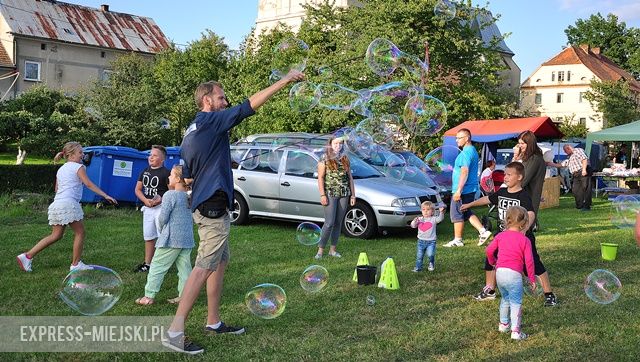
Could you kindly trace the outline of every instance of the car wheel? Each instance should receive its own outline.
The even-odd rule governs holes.
[[[367,204],[361,201],[357,201],[355,205],[348,209],[343,224],[343,233],[349,237],[367,239],[373,237],[377,232],[377,224],[374,212],[372,210]]]
[[[234,192],[234,209],[231,213],[231,224],[235,225],[239,225],[246,224],[249,218],[249,209],[247,204],[245,200],[242,195],[237,192]]]

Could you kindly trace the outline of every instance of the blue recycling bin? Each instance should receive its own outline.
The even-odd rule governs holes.
[[[174,146],[170,147],[165,147],[165,149],[167,153],[167,155],[165,159],[164,165],[167,169],[171,170],[174,165],[181,164],[180,151],[180,147],[178,146]],[[150,149],[145,151],[144,151],[146,158],[149,155],[151,150]]]
[[[138,199],[135,195],[135,188],[138,178],[141,173],[148,165],[147,154],[134,148],[117,146],[92,146],[84,148],[84,153],[83,162],[86,167],[88,178],[106,193],[120,202],[126,202],[137,203]],[[92,203],[102,202],[104,199],[84,186],[81,202]]]

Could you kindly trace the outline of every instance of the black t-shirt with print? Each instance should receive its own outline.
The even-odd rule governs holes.
[[[139,175],[138,181],[142,182],[142,191],[144,195],[147,199],[153,199],[156,195],[163,196],[166,191],[168,191],[168,187],[170,171],[164,166],[154,169],[149,166]]]
[[[489,195],[489,199],[492,205],[496,205],[498,210],[498,215],[500,222],[499,229],[504,231],[504,224],[506,220],[506,212],[509,207],[514,206],[520,206],[529,211],[534,212],[532,201],[528,193],[523,189],[515,193],[508,192],[507,188],[500,188],[497,192]],[[531,228],[526,232],[527,237],[531,237],[533,234]]]

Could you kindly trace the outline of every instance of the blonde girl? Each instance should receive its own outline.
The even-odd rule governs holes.
[[[54,163],[65,157],[66,161],[57,171],[55,188],[56,194],[53,202],[48,208],[48,219],[52,229],[52,233],[42,239],[28,251],[17,256],[18,263],[22,270],[32,272],[32,259],[43,250],[63,237],[66,226],[70,226],[74,233],[73,252],[70,271],[90,268],[81,261],[85,234],[83,219],[84,215],[80,204],[80,200],[82,195],[83,185],[92,191],[106,199],[110,203],[117,204],[117,201],[105,193],[88,178],[85,167],[82,163],[83,151],[82,146],[77,142],[67,142],[61,151],[54,157]]]

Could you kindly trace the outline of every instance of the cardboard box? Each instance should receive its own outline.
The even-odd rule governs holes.
[[[560,190],[560,177],[551,177],[545,179],[542,192],[540,205],[540,209],[555,207],[559,206]]]

